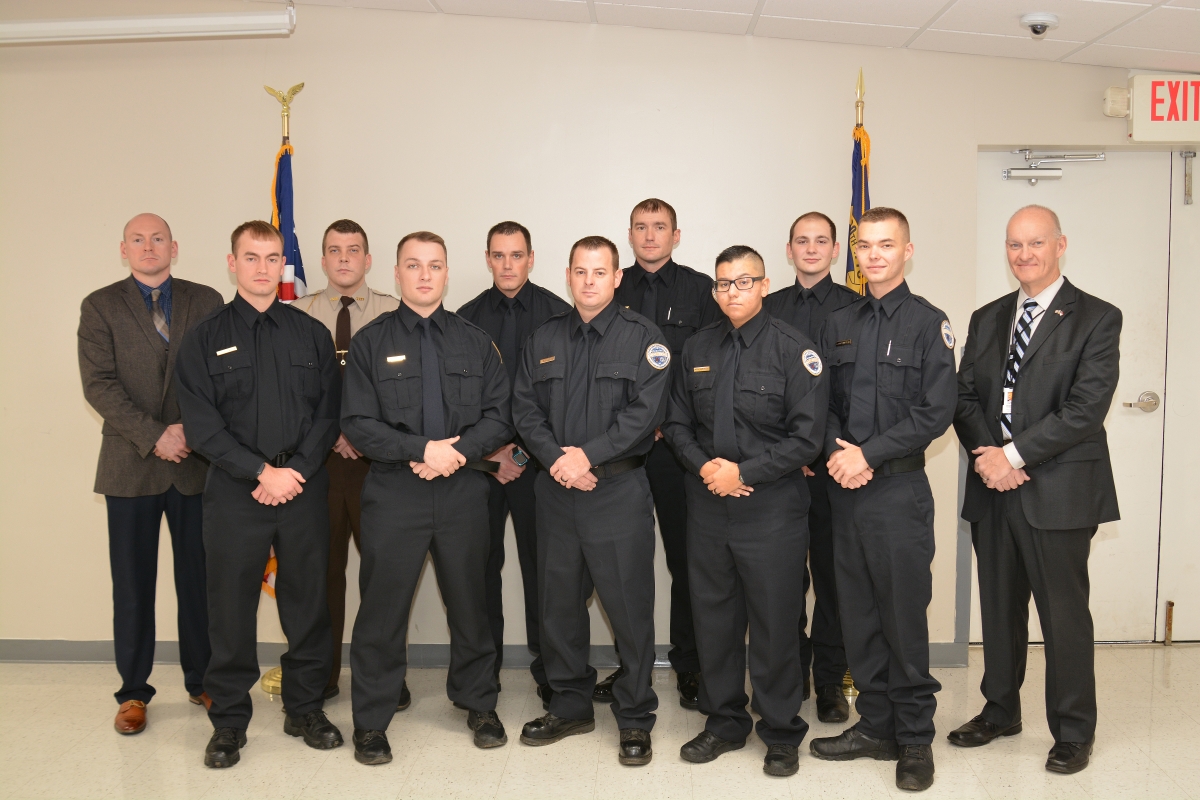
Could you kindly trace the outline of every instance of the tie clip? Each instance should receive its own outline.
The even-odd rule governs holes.
[[[387,356],[387,363],[395,363],[402,362],[406,360],[406,355]]]
[[[706,372],[710,372],[710,366],[699,366],[693,368],[693,372],[697,373]]]
[[[551,356],[546,358],[540,359],[539,364],[544,364],[552,362],[555,360],[555,356]]]
[[[233,346],[216,351],[216,356],[222,356],[231,353],[235,352],[238,350],[237,346]]]

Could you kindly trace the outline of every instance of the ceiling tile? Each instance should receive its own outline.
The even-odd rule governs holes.
[[[1099,44],[1094,44],[1065,59],[1064,62],[1090,65],[1181,72],[1200,72],[1200,54],[1155,50]]]
[[[438,10],[427,0],[295,0],[297,5],[316,5],[409,11],[434,12]]]
[[[1028,37],[994,35],[931,30],[924,32],[909,46],[914,49],[981,55],[1046,60],[1057,60],[1079,46],[1082,42],[1073,42],[1046,40],[1036,41]]]
[[[595,2],[597,21],[604,24],[697,31],[731,34],[745,34],[752,16],[748,14],[727,13]]]
[[[930,26],[933,30],[981,33],[1032,38],[1020,24],[1020,19],[1024,14],[1037,11],[1056,14],[1059,18],[1059,26],[1049,31],[1045,40],[1085,42],[1100,36],[1148,8],[1149,3],[1099,2],[1095,0],[960,0]]]
[[[590,17],[585,0],[438,0],[438,4],[444,13],[453,14],[582,22],[590,22]]]
[[[883,0],[767,0],[761,12],[764,16],[899,26],[918,28],[924,25],[947,4],[947,0],[905,0],[901,2],[887,2]]]
[[[617,4],[632,6],[733,13],[752,14],[757,4],[757,0],[622,0]]]
[[[760,16],[753,34],[758,36],[889,47],[901,47],[919,28],[812,20]]]
[[[1102,44],[1174,51],[1200,53],[1200,10],[1184,8],[1159,7],[1101,40]]]
[[[1200,9],[1200,0],[1169,0],[1166,5],[1174,7],[1183,7]]]

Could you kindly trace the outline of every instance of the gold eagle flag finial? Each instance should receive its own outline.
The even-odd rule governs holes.
[[[289,121],[291,104],[297,94],[303,89],[305,84],[303,82],[293,86],[285,93],[268,86],[264,85],[265,90],[279,101],[282,107],[281,113],[283,142],[286,144],[289,140]]]

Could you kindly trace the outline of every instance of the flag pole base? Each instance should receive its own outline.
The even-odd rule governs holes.
[[[270,695],[277,695],[281,694],[282,680],[282,671],[281,667],[274,667],[266,672],[261,679],[260,684],[263,691]]]

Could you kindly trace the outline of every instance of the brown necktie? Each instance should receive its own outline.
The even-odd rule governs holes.
[[[341,370],[344,374],[346,359],[351,339],[351,327],[349,309],[355,302],[355,297],[341,296],[342,307],[337,315],[335,335],[335,347]]]

